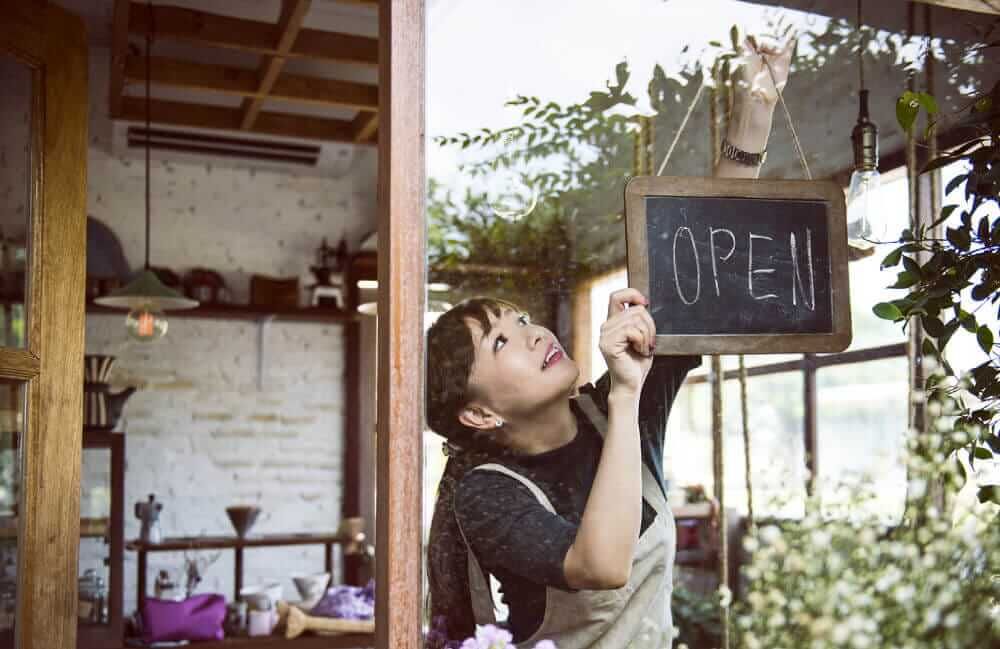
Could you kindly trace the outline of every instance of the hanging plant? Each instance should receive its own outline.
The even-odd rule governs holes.
[[[946,454],[961,448],[966,450],[973,469],[976,460],[994,460],[1000,453],[1000,368],[996,352],[997,332],[982,315],[994,312],[1000,317],[1000,110],[1000,81],[990,91],[973,97],[952,126],[970,134],[958,147],[927,162],[922,173],[957,164],[963,168],[943,190],[947,203],[933,223],[902,231],[897,247],[883,259],[882,268],[901,267],[892,288],[907,290],[905,297],[874,305],[873,310],[878,317],[905,324],[918,319],[926,335],[922,345],[923,354],[935,360],[942,371],[929,374],[925,388],[931,403],[948,409],[954,418],[950,425],[953,431],[943,450]],[[926,134],[945,122],[933,97],[924,93],[905,92],[897,102],[897,118],[901,127],[910,134],[921,111],[927,113],[929,124]],[[961,328],[975,336],[983,355],[980,362],[966,373],[955,372],[945,353],[948,344]],[[995,488],[982,487],[979,499],[1000,502]],[[939,225],[945,228],[944,238],[934,235]]]

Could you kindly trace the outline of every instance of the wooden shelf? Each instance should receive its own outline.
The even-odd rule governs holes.
[[[148,543],[137,539],[126,542],[126,549],[132,551],[157,552],[258,547],[329,544],[343,544],[356,543],[364,540],[362,534],[358,539],[334,532],[330,533],[312,533],[265,535],[253,535],[243,538],[232,536],[215,536],[173,537],[165,538],[159,543]]]
[[[189,646],[198,649],[356,649],[374,647],[375,643],[374,634],[305,635],[292,639],[287,639],[277,635],[257,637],[240,637],[228,638],[221,641],[213,641],[193,643]],[[128,646],[143,647],[137,644]]]
[[[305,307],[293,309],[278,309],[248,305],[222,304],[218,305],[204,305],[191,309],[166,312],[169,318],[191,318],[256,321],[271,319],[290,322],[305,322],[335,324],[357,321],[359,316],[354,312],[321,307]],[[89,302],[86,308],[88,314],[124,315],[124,310],[100,306]]]

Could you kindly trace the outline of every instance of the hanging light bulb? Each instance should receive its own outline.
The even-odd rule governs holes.
[[[854,153],[854,170],[851,176],[847,199],[847,235],[850,245],[865,250],[886,239],[886,221],[878,203],[877,196],[881,181],[877,168],[878,162],[878,135],[877,126],[869,119],[868,108],[868,90],[862,89],[860,93],[860,101],[858,121],[852,132],[852,141]]]
[[[869,249],[877,243],[885,240],[887,234],[886,219],[878,202],[878,192],[881,180],[878,170],[878,130],[876,124],[870,120],[868,103],[869,91],[865,88],[863,60],[865,44],[861,35],[858,53],[859,87],[859,111],[858,118],[851,135],[854,159],[854,169],[850,181],[847,199],[847,236],[849,244],[856,248]],[[860,36],[862,31],[861,12],[861,0],[857,0],[857,26]]]
[[[152,21],[147,30],[145,60],[146,71],[145,88],[145,262],[144,270],[136,275],[129,284],[116,291],[95,300],[96,304],[108,307],[130,309],[126,319],[126,329],[129,336],[138,341],[149,342],[158,340],[164,336],[169,325],[162,311],[168,309],[189,309],[198,306],[198,302],[183,295],[162,283],[150,266],[150,227],[151,215],[150,166],[150,66],[151,48],[154,28]],[[147,0],[147,9],[151,22],[153,15],[151,3]]]
[[[126,318],[126,328],[130,337],[141,342],[150,342],[160,339],[166,334],[168,327],[168,322],[164,315],[151,304],[147,304],[130,311]]]

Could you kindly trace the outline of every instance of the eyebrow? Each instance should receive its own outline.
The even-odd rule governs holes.
[[[492,332],[498,330],[495,323],[491,328],[491,333],[489,334],[484,333],[480,342],[480,347],[485,342],[492,338],[494,342],[491,342],[489,346],[491,352],[495,353],[495,338],[501,334],[497,333],[497,336],[492,336]],[[506,307],[502,307],[500,314],[496,317],[498,322],[507,315],[511,313],[516,313],[514,310]]]

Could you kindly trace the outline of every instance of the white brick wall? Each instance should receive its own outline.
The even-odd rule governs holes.
[[[140,530],[132,505],[153,492],[165,504],[161,522],[165,536],[233,533],[224,510],[230,504],[259,504],[265,513],[254,530],[266,533],[332,530],[339,523],[341,502],[345,355],[343,329],[340,325],[275,322],[265,327],[262,389],[258,388],[258,325],[252,322],[172,318],[165,340],[149,347],[127,341],[122,316],[90,315],[87,320],[87,353],[111,353],[119,358],[115,373],[119,381],[144,380],[147,385],[130,399],[125,411],[126,445],[125,536],[134,539]],[[247,301],[249,274],[298,275],[308,284],[308,267],[322,235],[335,244],[343,232],[353,244],[374,225],[374,150],[363,150],[350,175],[333,179],[204,163],[153,161],[153,224],[152,263],[180,271],[201,265],[221,271],[238,302]],[[115,231],[133,268],[141,267],[143,251],[143,166],[141,160],[116,158],[110,152],[110,123],[106,118],[106,51],[91,52],[91,143],[88,164],[88,211]],[[288,596],[296,596],[288,574],[323,570],[321,546],[247,551],[245,583],[281,577]],[[232,554],[224,553],[208,572],[200,592],[232,593]],[[135,607],[135,555],[125,553],[125,611]],[[180,569],[182,554],[151,554],[149,586],[158,568]],[[103,555],[97,542],[85,542],[81,550],[81,571]],[[84,467],[84,490],[98,478],[93,467]]]

